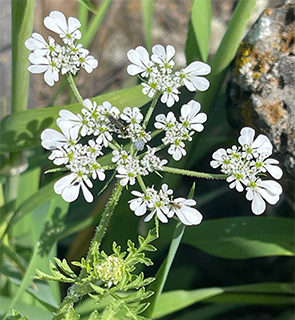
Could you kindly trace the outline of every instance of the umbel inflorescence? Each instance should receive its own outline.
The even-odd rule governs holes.
[[[48,44],[40,33],[33,33],[31,38],[30,38],[24,43],[28,49],[34,51],[29,55],[29,59],[32,64],[28,69],[31,73],[44,73],[44,80],[48,85],[53,86],[59,79],[59,73],[64,74],[69,72],[74,75],[75,75],[80,68],[84,68],[89,74],[98,66],[98,62],[94,57],[89,55],[89,51],[84,48],[82,44],[76,44],[76,40],[81,39],[81,33],[78,29],[82,26],[79,20],[70,16],[67,23],[65,16],[60,11],[52,11],[44,20],[44,24],[46,28],[58,34],[61,39],[62,39],[63,45],[57,44],[55,39],[50,36],[48,38]]]
[[[212,68],[206,63],[195,61],[179,71],[173,71],[175,50],[173,46],[154,45],[151,56],[142,45],[127,52],[127,57],[131,63],[127,68],[128,75],[138,75],[142,81],[142,92],[153,99],[148,112],[144,115],[138,107],[126,107],[121,111],[108,100],[100,104],[88,99],[79,99],[82,106],[81,113],[75,114],[68,110],[61,110],[57,122],[60,131],[49,129],[43,131],[41,137],[43,147],[51,152],[49,158],[56,165],[65,168],[69,173],[56,182],[54,186],[55,192],[61,195],[65,201],[71,202],[77,199],[81,190],[87,202],[92,202],[94,197],[91,191],[93,180],[98,179],[102,181],[106,180],[106,171],[113,170],[122,187],[139,183],[141,191],[131,191],[135,198],[129,201],[130,209],[138,216],[146,215],[144,221],[148,221],[155,216],[165,224],[169,218],[176,217],[185,225],[195,225],[201,223],[202,214],[192,206],[197,205],[194,199],[173,198],[173,192],[165,182],[159,191],[152,186],[145,186],[144,177],[154,172],[164,171],[169,159],[159,157],[159,151],[166,148],[169,155],[177,161],[186,155],[186,143],[192,141],[195,132],[202,132],[208,116],[201,111],[201,104],[194,100],[180,106],[180,115],[178,119],[172,110],[165,114],[157,114],[156,105],[158,98],[170,108],[179,101],[180,87],[184,86],[191,91],[206,91],[209,86],[209,81],[204,76],[209,74]],[[220,149],[215,152],[211,164],[213,168],[221,167],[221,172],[225,174],[231,188],[235,188],[239,191],[246,189],[246,198],[252,202],[252,210],[256,215],[265,211],[265,201],[274,205],[283,191],[277,182],[270,180],[261,180],[268,172],[277,180],[283,175],[276,160],[267,158],[272,154],[272,147],[268,137],[261,135],[254,141],[255,131],[250,128],[243,128],[239,140],[241,147],[234,146],[230,149]],[[26,47],[33,51],[29,58],[33,64],[28,70],[35,73],[45,72],[44,79],[51,86],[57,81],[59,74],[75,74],[82,67],[91,73],[98,64],[96,59],[88,55],[88,51],[74,41],[81,38],[80,23],[76,18],[69,18],[67,23],[63,13],[54,10],[44,21],[46,27],[59,34],[64,43],[63,47],[57,44],[50,36],[48,45],[41,35],[35,33],[26,42]],[[155,145],[151,131],[146,130],[155,112],[153,127],[163,134],[161,145]],[[112,151],[111,161],[106,155]],[[168,168],[172,173],[174,168]]]

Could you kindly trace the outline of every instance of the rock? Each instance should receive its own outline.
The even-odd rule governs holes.
[[[295,90],[295,49],[294,45],[295,35],[294,15],[295,1],[286,1],[281,7],[266,9],[251,28],[241,43],[236,56],[232,78],[228,88],[228,101],[227,105],[229,122],[238,129],[244,126],[253,127],[257,133],[262,133],[268,136],[274,145],[274,157],[281,161],[285,173],[283,183],[286,187],[287,194],[294,198],[295,138]]]

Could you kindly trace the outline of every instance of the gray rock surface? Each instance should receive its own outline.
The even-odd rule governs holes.
[[[231,124],[238,129],[245,125],[253,127],[257,133],[262,133],[267,135],[273,143],[275,156],[283,164],[285,175],[283,183],[288,194],[293,198],[295,169],[295,116],[295,49],[294,45],[295,35],[294,15],[295,1],[286,1],[282,6],[265,10],[249,31],[241,44],[236,57],[233,73],[233,79],[230,84],[228,92],[228,117]]]

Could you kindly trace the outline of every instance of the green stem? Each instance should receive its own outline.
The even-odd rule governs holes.
[[[83,105],[83,99],[76,85],[72,75],[69,71],[67,74],[66,72],[66,77],[69,83],[70,87],[72,90],[78,102],[82,105]]]
[[[157,102],[160,94],[161,93],[157,92],[154,99],[153,100],[150,106],[146,115],[142,126],[143,130],[145,130],[145,128],[146,128],[151,117]]]
[[[163,166],[163,171],[166,172],[177,174],[190,176],[194,177],[207,179],[224,180],[228,177],[228,175],[222,174],[214,174],[199,172],[189,170],[174,168],[165,166],[164,168]]]
[[[101,243],[103,237],[107,229],[110,220],[114,212],[114,210],[120,198],[123,188],[119,181],[116,184],[112,194],[107,204],[106,205],[104,210],[99,224],[97,228],[93,239],[90,246],[87,256],[87,260],[92,258],[96,250],[97,251],[98,250]]]
[[[102,239],[106,232],[108,225],[120,198],[123,188],[118,181],[114,188],[113,192],[108,201],[102,214],[102,216],[93,238],[87,254],[86,261],[92,261],[94,256],[98,252]],[[58,317],[61,313],[69,311],[74,304],[77,300],[77,296],[82,296],[80,291],[78,286],[77,288],[75,284],[71,286],[68,294],[64,299],[59,308],[55,313],[56,315],[52,320],[59,319]],[[82,279],[86,276],[87,272],[83,268],[78,278]]]
[[[144,182],[141,176],[141,175],[138,174],[137,177],[137,179],[141,188],[144,193],[146,192],[146,187]]]

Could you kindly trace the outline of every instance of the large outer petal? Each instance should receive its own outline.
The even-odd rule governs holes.
[[[254,138],[255,134],[255,130],[249,127],[245,127],[241,129],[240,134],[240,138],[239,136],[238,140],[241,146],[244,146],[245,144],[250,145],[253,143]]]
[[[65,16],[59,11],[52,11],[49,15],[49,16],[44,19],[44,25],[50,30],[55,32],[59,34],[67,34],[67,30],[68,28]]]
[[[259,193],[255,192],[254,191],[253,198],[251,205],[252,212],[256,215],[260,215],[261,214],[265,211],[266,207],[265,201],[263,199]]]
[[[270,158],[265,161],[266,163],[266,169],[270,174],[270,175],[276,179],[280,179],[282,177],[283,173],[282,169],[275,164],[278,164],[279,162],[277,160],[273,159]]]
[[[71,34],[77,29],[81,27],[81,23],[80,22],[77,18],[71,17],[69,17],[68,20],[68,29],[70,34],[71,32]],[[80,39],[80,36],[79,38],[75,37],[78,39]],[[78,37],[78,34],[77,35]]]
[[[25,46],[30,50],[34,50],[44,48],[47,44],[42,35],[38,33],[33,33],[31,38],[27,39],[25,42]]]
[[[182,71],[186,74],[191,73],[189,74],[196,75],[208,75],[211,71],[211,67],[207,64],[199,61],[195,61],[191,63]]]
[[[66,188],[76,179],[77,175],[74,173],[72,173],[68,175],[64,177],[63,177],[57,181],[54,185],[54,190],[57,194],[61,194],[65,188]]]
[[[94,198],[92,194],[88,189],[82,181],[81,184],[82,190],[85,200],[89,203],[93,202],[93,200]]]
[[[43,147],[44,148],[48,150],[52,150],[60,147],[67,143],[67,140],[65,136],[59,132],[53,129],[49,128],[47,129],[46,129],[41,133],[41,137],[42,143],[41,143]]]
[[[28,69],[31,73],[35,74],[39,74],[44,72],[48,69],[48,65],[32,65],[28,67]]]
[[[194,91],[198,90],[201,91],[205,91],[209,88],[210,84],[210,83],[206,78],[190,75],[188,75],[186,79],[185,77],[183,80],[184,84],[187,88],[190,91]]]

